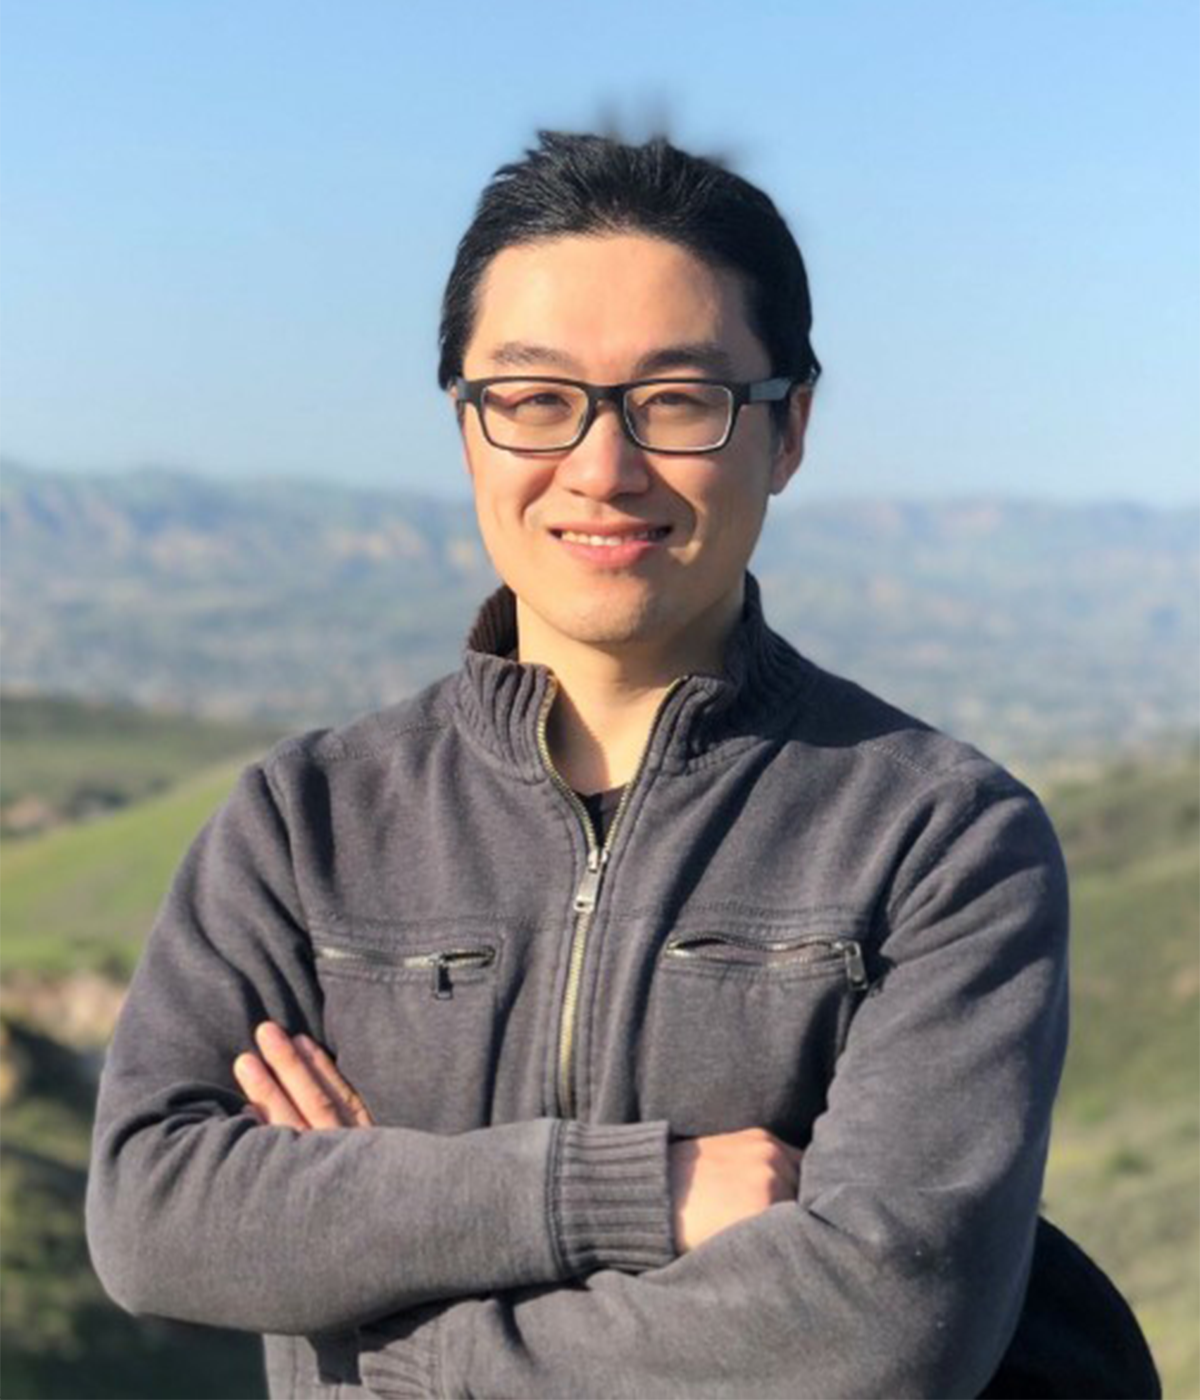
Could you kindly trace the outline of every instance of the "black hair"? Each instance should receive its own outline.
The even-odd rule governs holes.
[[[462,371],[463,357],[474,327],[478,290],[490,261],[506,247],[569,235],[633,232],[660,237],[684,247],[711,266],[735,271],[746,281],[748,317],[771,359],[771,374],[812,382],[820,368],[810,342],[812,316],[807,277],[801,253],[784,219],[765,193],[715,160],[684,153],[662,136],[634,146],[606,136],[540,131],[538,148],[529,150],[523,160],[501,166],[483,192],[472,221],[459,244],[442,302],[438,380],[444,390]]]

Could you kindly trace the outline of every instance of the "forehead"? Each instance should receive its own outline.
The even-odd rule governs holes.
[[[474,328],[464,359],[469,376],[505,368],[521,359],[569,368],[600,381],[616,380],[635,372],[638,363],[671,349],[707,346],[720,351],[734,374],[748,376],[769,372],[766,353],[749,322],[744,284],[737,273],[712,266],[683,246],[661,239],[635,233],[565,237],[504,248],[489,264],[478,293]]]

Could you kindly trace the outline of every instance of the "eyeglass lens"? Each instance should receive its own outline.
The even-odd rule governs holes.
[[[685,380],[632,386],[624,395],[624,417],[636,441],[649,450],[678,451],[704,451],[722,443],[728,431],[733,410],[733,394],[724,386]],[[494,445],[515,450],[544,451],[567,447],[575,443],[588,413],[588,394],[577,386],[534,380],[523,380],[491,385],[482,393],[481,405],[485,432]]]

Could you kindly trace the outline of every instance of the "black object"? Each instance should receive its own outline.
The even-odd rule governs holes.
[[[1014,1337],[999,1367],[979,1400],[1161,1400],[1161,1385],[1149,1347],[1129,1305],[1098,1265],[1057,1227],[1039,1218],[1030,1283]]]

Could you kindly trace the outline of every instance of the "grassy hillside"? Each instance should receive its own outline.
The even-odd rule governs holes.
[[[126,979],[131,972],[172,872],[201,826],[231,788],[242,765],[236,762],[205,770],[160,795],[100,819],[66,827],[20,842],[8,843],[3,850],[0,919],[4,931],[3,966],[6,974],[18,969],[43,975],[96,970]]]
[[[1057,792],[1050,804],[1069,858],[1074,912],[1072,1036],[1045,1193],[1048,1212],[1108,1270],[1135,1306],[1162,1372],[1169,1395],[1200,1396],[1200,961],[1197,944],[1200,885],[1200,796],[1194,752],[1172,766],[1114,768],[1099,782],[1079,782]]]
[[[224,722],[57,697],[0,695],[0,723],[3,740],[3,810],[8,815],[24,807],[47,818],[51,829],[17,840],[9,834],[0,847],[0,925],[4,930],[3,967],[38,974],[101,972],[123,979],[129,975],[171,874],[196,832],[226,794],[242,764],[267,748],[278,736],[277,730],[248,722]]]
[[[266,747],[274,733],[259,726],[222,724],[69,701],[4,697],[4,800],[31,798],[68,814],[82,793],[115,793],[127,807],[2,845],[0,898],[5,1008],[0,1084],[4,1107],[0,1168],[0,1221],[3,1231],[2,1301],[6,1336],[0,1359],[0,1394],[30,1397],[248,1397],[264,1394],[260,1346],[256,1338],[128,1317],[107,1299],[88,1262],[81,1224],[95,1085],[93,1064],[31,1028],[30,1014],[45,1026],[48,1005],[78,1007],[85,995],[82,973],[127,981],[174,869],[200,827],[230,789],[244,760]],[[112,1014],[109,997],[72,1018],[77,1031]],[[58,999],[39,1005],[37,991],[56,986]]]
[[[214,721],[181,714],[148,712],[128,705],[111,705],[53,696],[20,695],[0,693],[0,733],[3,737],[4,761],[0,779],[0,813],[9,814],[17,803],[33,800],[53,819],[78,817],[147,797],[220,760],[260,751],[276,739],[278,731],[250,722]]]
[[[4,1396],[162,1400],[166,1397],[237,1397],[242,1400],[265,1394],[260,1345],[256,1338],[125,1315],[107,1299],[88,1262],[81,1221],[94,1086],[79,1057],[25,1028],[5,1026],[3,1051],[8,1074],[0,1162],[0,1220],[3,1226],[3,1272],[0,1278],[5,1334],[0,1360],[0,1391]]]

